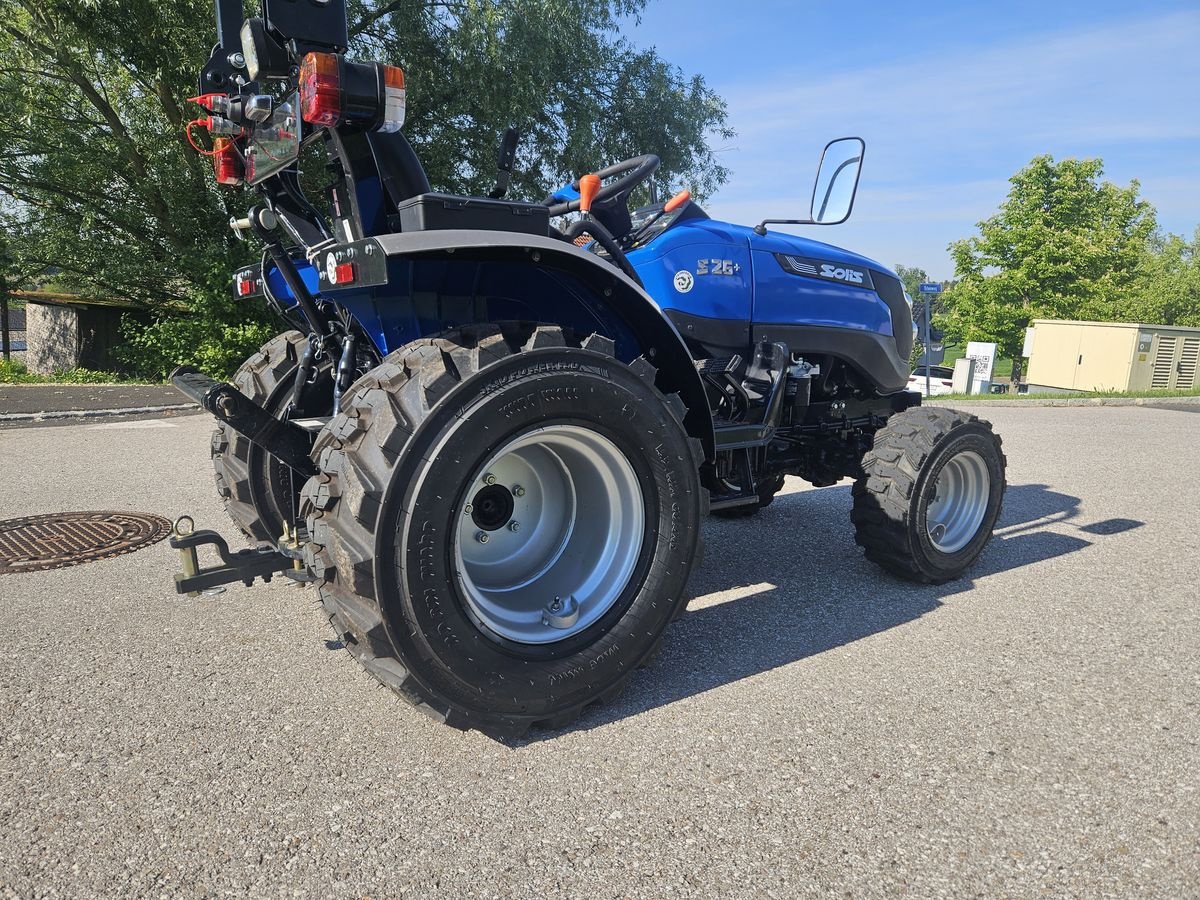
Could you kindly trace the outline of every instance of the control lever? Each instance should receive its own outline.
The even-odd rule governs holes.
[[[515,159],[515,154],[520,138],[520,133],[515,127],[508,127],[504,133],[499,150],[497,162],[497,179],[494,187],[488,196],[493,199],[501,199],[506,196],[511,182],[511,177]]]
[[[682,190],[665,203],[662,209],[654,213],[639,227],[637,231],[628,238],[626,242],[628,246],[636,246],[638,241],[642,239],[649,231],[652,226],[665,214],[669,214],[691,201],[691,190]]]

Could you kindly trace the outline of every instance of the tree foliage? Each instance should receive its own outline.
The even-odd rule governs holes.
[[[1145,281],[1146,256],[1157,227],[1153,207],[1140,198],[1136,180],[1124,188],[1103,180],[1101,160],[1054,160],[1049,155],[1037,157],[1011,179],[1012,188],[996,215],[978,224],[979,234],[950,244],[958,281],[945,296],[944,326],[953,339],[995,341],[1001,355],[1016,356],[1020,351],[1024,328],[1035,318],[1078,319],[1109,321],[1128,318],[1132,301]]]
[[[929,276],[923,268],[917,267],[912,267],[902,264],[897,264],[894,269],[897,276],[901,281],[905,290],[912,299],[916,300],[920,298],[919,284],[929,282]]]
[[[1192,326],[1200,327],[1200,228],[1197,228],[1190,241],[1179,235],[1155,236],[1148,251],[1143,258],[1141,283],[1133,293],[1128,304],[1128,318],[1133,321],[1157,324]]]
[[[688,77],[652,50],[638,50],[618,35],[619,18],[637,15],[648,0],[471,0],[467,2],[381,3],[376,0],[350,0],[350,19],[358,56],[397,63],[405,67],[410,102],[405,131],[429,171],[434,185],[469,194],[491,188],[499,135],[511,124],[524,135],[513,180],[516,193],[535,200],[569,179],[618,160],[652,152],[662,158],[661,184],[686,182],[696,196],[705,197],[723,183],[728,173],[707,145],[709,135],[730,137],[724,103],[699,76]]]
[[[244,352],[228,342],[257,340],[263,319],[229,299],[229,272],[247,259],[247,248],[233,241],[225,222],[252,202],[241,191],[217,188],[204,160],[187,148],[182,127],[198,110],[185,102],[215,39],[211,0],[0,0],[0,94],[6,98],[0,129],[0,225],[16,236],[14,250],[29,272],[53,271],[58,284],[82,293],[120,296],[162,312],[172,321],[163,327],[161,360],[154,363],[155,327],[129,349],[140,365],[158,368],[189,342],[207,343],[195,352],[208,360]],[[435,188],[473,193],[491,187],[499,134],[511,124],[524,132],[514,183],[517,193],[533,200],[586,170],[648,151],[661,155],[663,183],[687,182],[700,196],[716,188],[727,174],[707,144],[710,135],[728,135],[724,104],[699,77],[687,77],[653,51],[638,50],[618,36],[619,18],[638,14],[647,0],[432,0],[349,0],[353,55],[402,65],[407,73],[409,112],[405,131],[422,157]],[[173,318],[180,308],[196,312],[189,320]]]

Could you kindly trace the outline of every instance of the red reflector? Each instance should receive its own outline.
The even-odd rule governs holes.
[[[352,283],[356,278],[355,264],[351,262],[347,262],[336,265],[334,272],[333,284],[338,285]]]
[[[244,297],[249,296],[255,293],[257,285],[256,279],[250,278],[246,278],[238,281],[237,289],[239,296]]]
[[[215,137],[212,159],[217,182],[224,185],[237,185],[242,183],[244,171],[242,157],[234,141],[227,137]]]

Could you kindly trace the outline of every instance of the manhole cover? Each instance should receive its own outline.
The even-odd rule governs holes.
[[[163,517],[141,513],[100,511],[96,512],[67,512],[0,521],[0,574],[56,569],[128,553],[166,538],[171,530],[171,523]]]

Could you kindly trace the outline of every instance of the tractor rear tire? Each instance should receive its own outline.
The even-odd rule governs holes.
[[[1006,459],[990,423],[969,414],[943,408],[917,407],[892,416],[874,436],[873,449],[865,454],[862,464],[863,475],[854,483],[852,518],[858,544],[864,548],[866,557],[893,574],[912,582],[940,584],[958,577],[977,559],[990,538],[1000,513],[1006,485]]]
[[[210,449],[218,492],[231,519],[252,542],[259,545],[273,545],[281,537],[285,522],[291,522],[297,493],[303,485],[303,476],[292,477],[290,468],[276,460],[243,435],[220,423],[212,435]],[[276,336],[242,364],[231,382],[238,390],[273,415],[279,414],[291,400],[300,358],[309,339],[294,329]],[[308,394],[319,403],[327,397],[332,407],[332,387],[329,363],[317,367],[318,378]],[[310,415],[328,414],[329,409],[304,411]]]
[[[686,602],[685,588],[696,556],[704,498],[698,476],[700,446],[683,430],[684,404],[655,389],[655,367],[643,357],[627,365],[614,358],[612,341],[596,334],[578,343],[556,326],[525,327],[521,333],[488,325],[466,327],[398,349],[356,384],[338,416],[320,433],[313,453],[320,470],[302,494],[310,535],[305,561],[318,578],[321,601],[339,638],[374,677],[422,710],[453,726],[513,738],[534,725],[561,728],[591,703],[614,698],[657,649],[664,630]]]
[[[758,503],[724,509],[713,510],[711,514],[716,517],[727,519],[739,519],[746,518],[756,515],[763,509],[771,505],[775,496],[782,488],[785,482],[785,476],[781,474],[765,478],[760,481],[758,487],[759,498]]]

